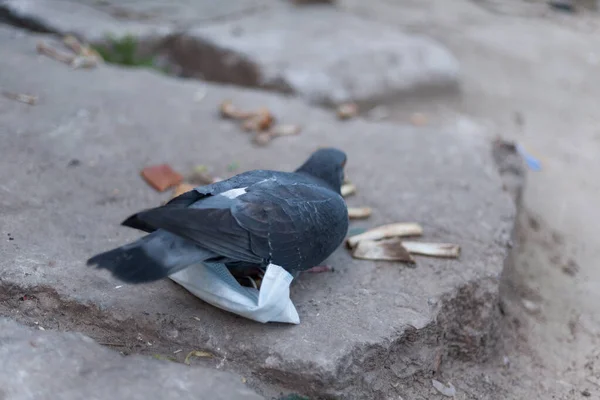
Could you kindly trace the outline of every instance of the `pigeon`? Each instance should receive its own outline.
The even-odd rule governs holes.
[[[344,169],[347,158],[343,151],[333,148],[323,148],[316,151],[294,172],[267,170],[252,170],[212,184],[197,187],[174,198],[162,206],[141,211],[127,218],[121,225],[148,233],[136,241],[96,255],[87,260],[87,265],[109,270],[115,278],[126,283],[135,284],[157,281],[199,263],[222,263],[234,274],[258,269],[262,272],[271,263],[282,267],[295,277],[304,271],[321,272],[324,267],[319,265],[337,249],[347,235],[349,220],[346,203],[341,194],[341,186],[344,180]]]

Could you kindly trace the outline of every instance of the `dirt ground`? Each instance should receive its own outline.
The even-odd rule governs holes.
[[[344,1],[343,6],[352,12],[413,31],[431,35],[447,45],[460,60],[463,72],[461,97],[428,98],[418,101],[399,101],[383,110],[392,120],[408,122],[415,113],[422,113],[430,125],[466,124],[464,116],[474,118],[490,135],[517,141],[542,162],[542,170],[528,172],[519,227],[520,245],[516,252],[513,267],[506,271],[508,280],[504,293],[506,366],[485,371],[463,371],[467,374],[482,373],[507,390],[500,398],[554,399],[600,398],[600,313],[597,305],[600,298],[600,269],[596,268],[599,253],[600,213],[595,201],[600,193],[600,183],[597,179],[600,159],[595,156],[600,148],[600,117],[598,113],[600,48],[600,14],[581,9],[576,13],[557,12],[538,1],[482,1],[413,0],[400,2],[379,1],[374,8],[357,1]]]

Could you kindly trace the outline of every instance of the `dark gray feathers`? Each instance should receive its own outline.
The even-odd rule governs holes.
[[[235,268],[254,268],[274,263],[292,272],[306,270],[324,261],[343,241],[348,229],[348,216],[345,202],[339,193],[343,178],[343,168],[346,158],[338,149],[318,150],[297,172],[291,173],[263,170],[250,171],[221,182],[199,187],[172,200],[163,206],[139,212],[124,221],[122,225],[151,233],[136,242],[93,257],[87,262],[110,270],[117,278],[130,282],[145,282],[165,277],[185,267],[202,261],[219,262]]]

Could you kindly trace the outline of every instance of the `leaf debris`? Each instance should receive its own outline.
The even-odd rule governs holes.
[[[213,358],[214,356],[212,353],[205,351],[194,350],[187,354],[186,358],[185,356],[184,364],[189,365],[190,365],[190,361],[192,357],[205,358]]]
[[[348,248],[354,248],[361,240],[379,240],[394,237],[415,236],[419,236],[423,234],[423,229],[419,224],[413,223],[393,223],[374,228],[361,234],[349,237],[346,241]]]
[[[355,103],[345,103],[338,106],[336,112],[338,119],[344,120],[349,119],[354,117],[358,114],[359,110],[358,105]]]
[[[219,112],[222,118],[235,120],[241,122],[241,128],[245,131],[254,133],[252,142],[260,146],[264,146],[268,144],[276,137],[291,136],[299,134],[301,130],[300,126],[293,124],[277,124],[276,119],[272,112],[267,107],[261,107],[255,111],[245,111],[241,110],[234,105],[232,101],[228,99],[223,101],[219,107]]]
[[[38,42],[36,47],[38,52],[60,62],[64,63],[75,69],[82,68],[94,68],[103,62],[102,56],[95,50],[86,44],[82,44],[77,38],[71,35],[68,35],[63,38],[63,44],[74,53],[74,54],[61,51],[53,47],[42,41]]]
[[[403,241],[402,245],[412,254],[444,258],[459,258],[461,249],[459,245],[448,243],[434,243],[410,241]]]
[[[369,207],[348,207],[348,214],[350,219],[364,219],[369,217],[372,213],[372,209]]]
[[[341,188],[341,195],[344,197],[348,197],[356,193],[357,188],[356,187],[354,184],[347,182],[349,183],[344,183]]]
[[[2,94],[7,98],[13,100],[30,105],[34,105],[36,104],[38,100],[38,96],[31,95],[12,92],[7,91],[3,91]]]
[[[393,238],[389,239],[376,241],[374,240],[361,240],[352,251],[352,255],[354,258],[366,260],[395,261],[399,261],[413,264],[416,262],[398,238]]]

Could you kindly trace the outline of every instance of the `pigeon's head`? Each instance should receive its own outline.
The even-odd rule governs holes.
[[[314,152],[308,159],[297,171],[311,175],[322,180],[330,186],[334,190],[339,193],[344,180],[344,168],[347,160],[347,156],[343,151],[333,148],[323,148]]]

